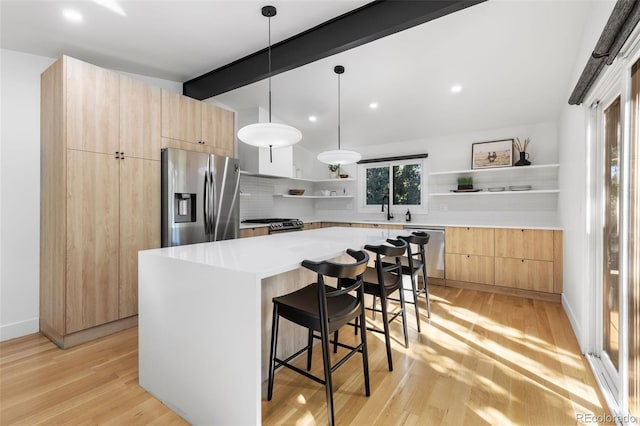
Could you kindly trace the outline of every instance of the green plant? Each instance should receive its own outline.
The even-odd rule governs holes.
[[[327,166],[331,172],[336,172],[338,171],[340,166],[337,164],[332,164]]]
[[[473,180],[472,177],[459,177],[457,180],[458,185],[471,185],[473,184]]]

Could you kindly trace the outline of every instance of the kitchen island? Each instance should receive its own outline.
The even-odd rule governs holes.
[[[319,261],[340,258],[347,248],[360,249],[366,244],[378,244],[403,232],[397,230],[336,227],[143,251],[139,252],[139,381],[140,385],[192,424],[261,424],[262,383],[265,377],[271,320],[271,298],[303,286],[316,278],[313,273],[300,266],[303,259]],[[306,331],[301,329],[289,335],[293,341],[306,341]],[[283,342],[282,351],[291,350],[291,346]]]

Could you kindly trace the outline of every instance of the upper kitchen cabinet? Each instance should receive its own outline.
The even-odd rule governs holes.
[[[160,160],[161,150],[161,89],[126,76],[120,75],[120,89],[119,104],[120,118],[119,122],[120,136],[119,152],[124,156],[154,160]]]
[[[67,122],[67,148],[93,152],[112,154],[119,150],[119,75],[113,72],[66,56],[62,58],[66,92],[66,111],[69,116],[74,118],[73,122]],[[74,125],[82,122],[82,126]]]
[[[185,149],[227,156],[234,156],[234,113],[225,109],[162,89],[162,128],[163,146]]]
[[[162,137],[193,143],[201,143],[201,107],[202,103],[194,99],[166,90],[162,89]]]

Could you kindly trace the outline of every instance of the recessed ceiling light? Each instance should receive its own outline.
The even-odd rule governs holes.
[[[378,103],[376,102],[372,102],[369,104],[369,108],[372,109],[377,109],[378,107]]]
[[[73,22],[80,22],[83,20],[83,16],[78,11],[71,9],[67,9],[63,10],[63,15],[68,21]]]
[[[308,120],[311,122],[315,122],[317,121],[317,117],[312,115],[308,117]]]
[[[460,93],[462,90],[462,86],[460,85],[453,85],[450,90],[451,90],[452,93]]]

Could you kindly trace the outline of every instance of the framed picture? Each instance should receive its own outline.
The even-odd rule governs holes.
[[[513,147],[514,139],[506,139],[502,140],[476,143],[472,143],[472,169],[479,169],[501,167],[511,167],[513,164]]]

